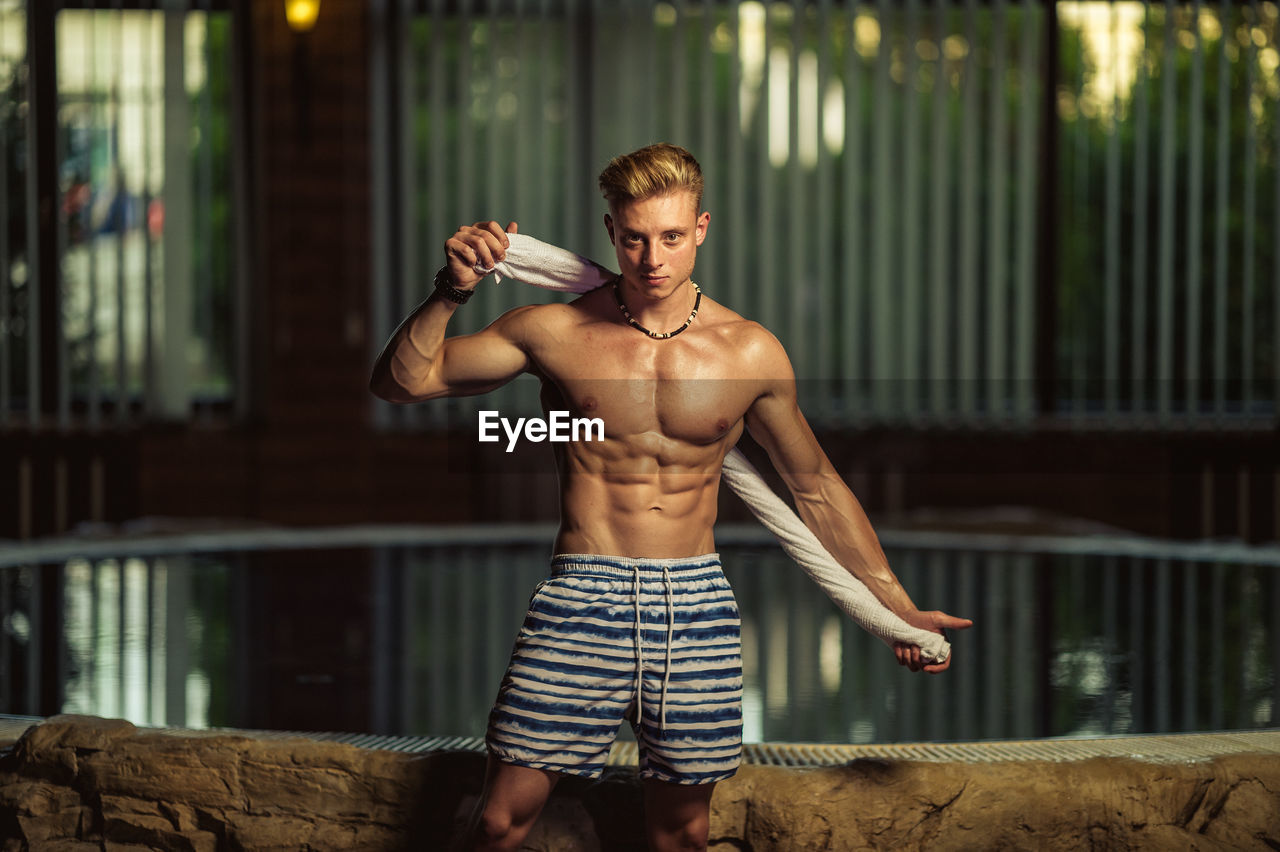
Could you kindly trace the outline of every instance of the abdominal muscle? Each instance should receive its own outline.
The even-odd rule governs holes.
[[[646,442],[608,440],[589,449],[587,444],[560,445],[561,524],[556,543],[556,553],[581,553],[646,558],[677,558],[701,555],[715,551],[713,528],[717,512],[717,493],[724,453],[728,450],[718,442],[704,447],[674,441],[676,453],[648,453],[634,445]]]

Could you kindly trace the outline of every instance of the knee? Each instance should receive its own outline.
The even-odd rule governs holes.
[[[517,849],[524,837],[528,826],[518,825],[510,811],[490,806],[483,809],[477,816],[474,823],[471,848],[478,850],[494,850]]]
[[[652,848],[666,852],[704,852],[708,849],[709,822],[705,820],[693,820],[682,825],[657,828],[652,832],[650,840]]]

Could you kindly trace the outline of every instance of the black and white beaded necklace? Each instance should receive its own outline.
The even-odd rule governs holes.
[[[683,325],[673,331],[664,333],[655,332],[643,326],[632,317],[621,295],[619,287],[620,278],[614,281],[612,288],[615,299],[624,317],[630,325],[653,339],[669,339],[681,333],[689,327],[697,315],[702,295],[699,287],[695,282],[691,282],[696,294],[694,306],[689,316]]]

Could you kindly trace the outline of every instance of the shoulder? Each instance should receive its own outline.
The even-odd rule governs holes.
[[[736,312],[704,296],[704,310],[699,314],[705,316],[709,330],[721,344],[730,349],[744,372],[763,377],[785,377],[791,374],[790,362],[784,347],[775,335],[760,323],[743,317]]]
[[[520,341],[529,341],[549,334],[558,335],[569,328],[597,320],[600,290],[593,290],[567,303],[557,302],[518,306],[505,312],[492,322],[490,328],[507,337]]]

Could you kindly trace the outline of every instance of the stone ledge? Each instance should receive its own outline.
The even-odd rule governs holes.
[[[269,740],[230,734],[178,735],[140,730],[125,721],[61,715],[28,730],[0,760],[0,836],[3,850],[154,849],[158,850],[443,849],[456,821],[469,810],[483,776],[484,756],[460,751],[413,755],[303,739]],[[712,850],[927,849],[931,850],[1111,848],[1228,850],[1280,848],[1280,754],[1238,753],[1197,761],[1154,763],[1119,757],[1058,761],[951,762],[864,758],[839,766],[808,769],[748,765],[716,790],[712,816]],[[526,849],[556,851],[643,849],[639,782],[633,769],[615,768],[598,781],[567,779],[559,785]]]

